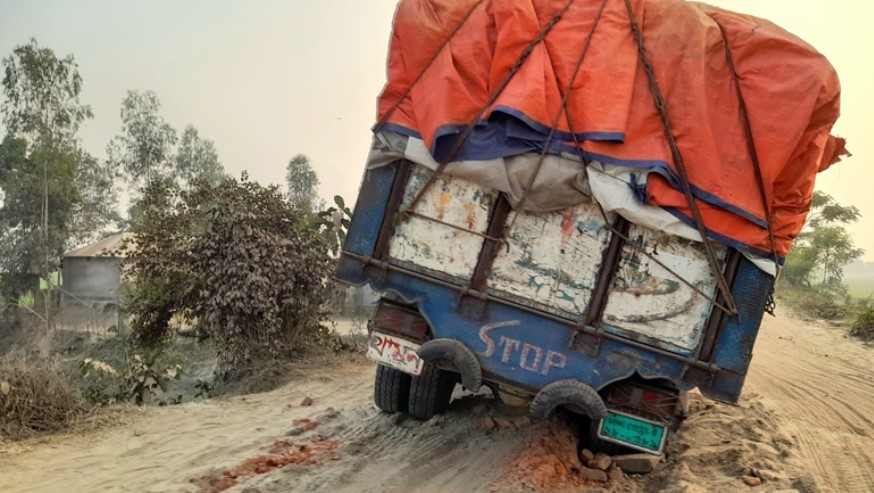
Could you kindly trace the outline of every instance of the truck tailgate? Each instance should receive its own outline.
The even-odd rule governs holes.
[[[706,322],[713,308],[711,301],[698,293],[690,284],[713,299],[716,292],[716,277],[711,271],[700,243],[632,225],[627,235],[631,241],[622,247],[618,267],[610,283],[602,316],[598,322],[607,331],[680,354],[691,354],[700,344]],[[498,250],[486,279],[486,288],[489,294],[574,321],[585,317],[589,311],[596,282],[612,235],[606,225],[616,219],[611,215],[604,216],[593,201],[566,210],[546,213],[511,212],[506,218],[504,243]],[[398,223],[389,242],[388,255],[390,263],[461,285],[471,281],[485,243],[491,212],[497,201],[497,194],[460,178],[440,174],[426,190],[407,219]],[[414,164],[407,183],[401,208],[408,207],[430,176],[431,170]],[[719,246],[718,255],[725,258],[727,249]],[[652,255],[658,262],[644,254],[644,250]]]

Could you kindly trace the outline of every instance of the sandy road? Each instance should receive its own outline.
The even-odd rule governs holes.
[[[380,413],[371,405],[373,366],[362,362],[332,364],[330,373],[315,365],[285,387],[264,394],[139,411],[132,416],[132,424],[93,435],[61,438],[0,455],[0,492],[179,492],[202,493],[221,490],[240,493],[303,492],[505,492],[532,491],[523,484],[502,483],[519,450],[536,438],[536,428],[485,431],[481,417],[471,417],[471,409],[483,403],[494,407],[494,401],[468,395],[455,402],[448,414],[425,423]],[[747,468],[762,469],[776,476],[757,490],[765,493],[791,485],[804,493],[874,493],[874,380],[870,377],[874,350],[843,336],[845,331],[783,315],[765,320],[741,406],[710,405],[699,399],[698,412],[687,421],[674,449],[678,451],[661,473],[650,478],[616,481],[606,490],[612,492],[730,492],[747,490],[739,478]],[[301,419],[310,419],[318,425],[307,431]],[[300,406],[302,398],[312,397],[313,406]],[[309,459],[296,461],[302,453]]]
[[[22,452],[0,455],[0,492],[163,492],[196,491],[189,483],[190,479],[213,468],[231,467],[283,436],[295,419],[316,415],[326,409],[320,402],[347,402],[355,406],[364,400],[358,386],[365,385],[361,365],[334,366],[332,378],[299,379],[292,384],[272,392],[250,396],[133,411],[129,417],[131,424],[92,436],[65,437],[38,445]],[[319,404],[303,408],[298,404],[307,395]],[[340,379],[347,379],[348,385],[337,385]]]
[[[806,322],[795,316],[781,313],[778,318],[767,317],[755,349],[755,354],[745,390],[759,394],[767,405],[775,410],[778,423],[798,441],[797,451],[801,459],[801,465],[823,492],[846,493],[874,493],[874,349],[845,336],[846,329],[830,327],[819,322]]]

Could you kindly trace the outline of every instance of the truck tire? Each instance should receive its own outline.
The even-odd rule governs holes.
[[[429,362],[424,364],[420,375],[413,377],[410,387],[408,413],[419,420],[428,420],[436,414],[443,414],[448,408],[452,393],[458,380],[458,375],[452,372],[439,369],[435,363]]]
[[[390,367],[379,364],[376,371],[374,390],[374,400],[377,407],[383,411],[389,413],[406,412],[410,395],[411,375]]]

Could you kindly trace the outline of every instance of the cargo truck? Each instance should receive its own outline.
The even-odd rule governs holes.
[[[839,85],[831,65],[811,47],[769,22],[696,3],[666,0],[470,0],[407,0],[399,2],[389,55],[388,82],[380,98],[375,137],[335,276],[344,283],[370,286],[381,295],[369,325],[368,356],[377,362],[373,399],[381,410],[426,419],[446,410],[457,384],[474,393],[487,386],[504,401],[529,406],[533,418],[546,418],[562,408],[590,420],[592,440],[661,455],[669,434],[681,421],[685,392],[695,388],[716,401],[738,402],[762,319],[771,304],[775,277],[808,212],[816,173],[839,161],[844,143],[829,133],[839,113]]]
[[[405,412],[423,420],[445,411],[457,382],[474,392],[485,386],[518,399],[529,400],[533,416],[545,418],[561,406],[596,420],[599,438],[651,453],[662,453],[668,431],[677,426],[682,406],[681,392],[698,386],[704,395],[725,402],[737,402],[774,279],[737,251],[726,247],[718,248],[739,314],[730,317],[697,291],[717,297],[717,281],[704,256],[703,244],[629,223],[617,214],[602,215],[593,201],[553,213],[515,213],[501,194],[456,177],[439,176],[413,210],[402,213],[434,172],[404,159],[366,172],[336,275],[339,280],[355,285],[368,284],[382,295],[371,319],[368,355],[378,362],[374,391],[377,406],[388,412]],[[689,284],[679,281],[671,271],[680,274]]]

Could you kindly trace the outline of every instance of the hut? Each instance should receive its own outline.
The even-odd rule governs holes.
[[[121,282],[121,264],[122,254],[118,251],[122,245],[124,240],[132,238],[131,233],[121,233],[69,252],[64,255],[62,263],[62,293],[61,302],[64,307],[91,307],[117,303],[119,296],[119,289]]]

